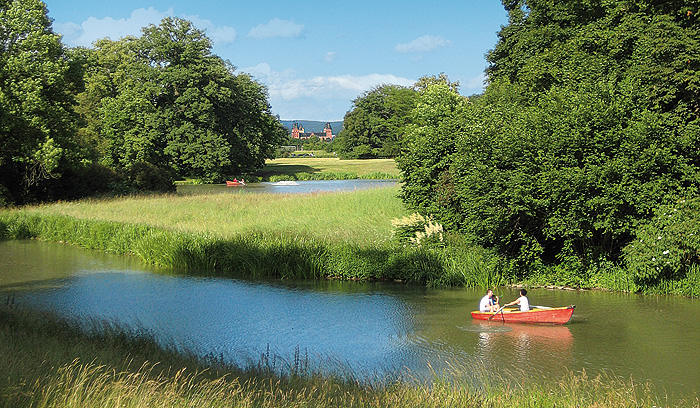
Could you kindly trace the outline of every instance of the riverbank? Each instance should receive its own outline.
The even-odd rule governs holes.
[[[518,384],[484,368],[486,384],[474,385],[465,377],[453,372],[449,380],[438,375],[428,384],[418,384],[407,381],[379,379],[369,382],[314,373],[305,369],[303,358],[275,366],[269,356],[262,356],[247,367],[240,368],[224,364],[214,358],[206,360],[162,348],[146,333],[126,332],[112,325],[98,322],[93,324],[100,329],[88,334],[73,322],[58,319],[52,315],[5,306],[0,306],[0,389],[0,407],[117,407],[176,406],[199,407],[279,407],[302,406],[329,407],[472,407],[495,406],[524,407],[540,406],[581,407],[605,406],[626,407],[669,406],[668,402],[658,397],[650,386],[612,376],[591,378],[584,373],[571,373],[558,381],[546,382],[536,379],[526,384]],[[692,401],[681,401],[673,406],[699,407],[697,398]]]
[[[388,280],[439,287],[449,286],[490,287],[518,284],[530,287],[562,287],[656,294],[672,294],[700,298],[700,267],[681,280],[667,280],[656,286],[643,286],[623,266],[606,262],[583,269],[552,266],[519,278],[503,259],[493,252],[471,244],[457,234],[444,233],[444,240],[435,245],[419,245],[397,241],[391,221],[407,214],[400,199],[398,186],[346,192],[303,194],[243,194],[147,195],[84,200],[0,210],[0,239],[41,239],[115,253],[134,255],[148,264],[195,274],[309,279]]]
[[[418,246],[402,245],[392,239],[391,219],[405,214],[396,187],[351,192],[304,195],[248,195],[244,194],[181,196],[168,195],[132,197],[62,203],[0,211],[0,239],[39,239],[121,254],[135,255],[148,264],[195,274],[312,279],[330,278],[353,280],[394,280],[427,286],[490,286],[506,283],[498,270],[498,261],[490,252],[477,248],[456,246],[439,250]]]

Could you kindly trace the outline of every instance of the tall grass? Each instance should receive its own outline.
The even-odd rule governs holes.
[[[474,284],[478,281],[471,274],[493,274],[496,264],[479,265],[479,258],[486,259],[485,255],[468,252],[448,253],[417,247],[400,245],[392,240],[391,219],[405,213],[396,187],[349,192],[302,195],[230,194],[197,195],[193,196],[154,195],[59,203],[0,212],[0,238],[36,238],[116,253],[136,255],[148,264],[191,272],[230,276],[245,275],[263,277],[318,279],[326,277],[357,280],[397,280],[424,285],[445,285]]]
[[[197,233],[226,238],[256,233],[277,235],[333,243],[345,242],[361,246],[378,246],[391,239],[391,219],[405,214],[402,202],[398,197],[398,187],[345,192],[301,194],[247,194],[243,193],[192,195],[183,196],[171,195],[148,195],[95,200],[83,200],[23,208],[21,213],[44,215],[63,215],[78,219],[109,221],[150,226],[178,232]]]
[[[583,373],[570,373],[560,380],[550,381],[532,377],[521,383],[510,377],[497,375],[484,368],[454,368],[453,372],[439,375],[427,383],[375,380],[363,382],[349,377],[341,377],[306,371],[290,366],[287,372],[275,373],[255,364],[242,368],[229,365],[215,359],[203,359],[161,348],[145,333],[128,333],[118,329],[84,332],[74,323],[58,319],[48,314],[0,307],[0,399],[0,407],[58,407],[67,408],[90,407],[396,407],[481,407],[496,406],[519,407],[648,407],[657,406],[700,407],[698,399],[671,402],[657,397],[651,386],[609,375],[590,377]],[[481,377],[481,381],[473,382],[475,375]]]
[[[241,276],[316,279],[329,277],[350,280],[399,280],[409,283],[434,286],[467,283],[468,279],[445,278],[445,273],[458,264],[462,278],[469,276],[469,265],[473,265],[480,274],[494,272],[482,270],[476,254],[470,254],[471,263],[455,262],[449,253],[419,247],[403,246],[387,240],[373,246],[356,244],[352,242],[330,242],[312,237],[266,232],[257,232],[226,238],[210,234],[176,231],[145,225],[85,219],[27,211],[0,212],[0,238],[37,238],[116,253],[136,255],[148,264],[194,273],[213,274],[220,276]]]

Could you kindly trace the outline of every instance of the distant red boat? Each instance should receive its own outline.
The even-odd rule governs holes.
[[[241,181],[226,181],[226,185],[230,187],[231,186],[244,186],[245,184],[245,182]]]
[[[496,322],[515,323],[531,323],[554,324],[564,324],[570,321],[575,308],[574,304],[566,307],[542,308],[534,308],[528,311],[521,311],[517,309],[513,310],[503,310],[496,315],[492,312],[485,312],[475,311],[471,312],[472,318],[476,320],[487,320],[493,315],[492,321]]]

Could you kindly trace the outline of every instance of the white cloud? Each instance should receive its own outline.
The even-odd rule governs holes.
[[[71,22],[53,24],[55,31],[63,34],[63,42],[69,46],[90,46],[95,40],[107,37],[113,40],[117,40],[126,36],[140,36],[142,28],[152,24],[158,25],[163,18],[174,16],[173,8],[163,12],[150,7],[146,9],[142,8],[134,10],[128,18],[116,19],[109,17],[99,19],[91,17],[79,24]],[[202,19],[197,16],[189,16],[183,15],[182,18],[189,20],[199,29],[205,30],[210,39],[216,44],[223,44],[233,42],[236,36],[236,30],[227,26],[215,26],[211,21]]]
[[[294,22],[276,18],[271,20],[266,24],[259,25],[251,29],[248,34],[248,37],[263,39],[279,37],[289,38],[301,36],[304,28],[304,25],[295,24]]]
[[[263,63],[239,70],[251,74],[267,86],[271,97],[289,100],[304,97],[331,98],[338,97],[354,99],[361,93],[381,84],[394,84],[404,86],[412,86],[416,80],[385,74],[371,74],[360,76],[347,75],[335,76],[318,76],[310,78],[296,78],[296,72],[290,69],[281,72],[273,71],[267,63]]]
[[[164,18],[173,14],[172,8],[165,12],[161,12],[151,7],[147,9],[141,8],[133,11],[129,18],[115,19],[108,17],[101,19],[91,17],[79,24],[70,22],[66,23],[58,23],[54,24],[55,30],[63,34],[63,42],[70,46],[90,46],[95,40],[108,37],[114,40],[127,36],[139,36],[141,33],[141,28],[153,24],[157,24]]]
[[[482,91],[485,87],[485,83],[486,77],[484,73],[483,73],[478,76],[469,80],[468,81],[464,88],[470,90],[477,90]]]
[[[347,75],[333,76],[318,76],[310,78],[298,78],[296,71],[289,69],[281,72],[275,71],[266,63],[261,63],[255,66],[238,70],[249,74],[268,87],[270,102],[274,111],[278,113],[285,119],[337,120],[342,118],[354,99],[362,93],[382,84],[393,84],[405,86],[412,86],[416,80],[385,74],[371,74],[360,76]]]
[[[205,30],[208,37],[212,40],[215,45],[221,45],[234,42],[237,34],[236,30],[232,27],[228,26],[215,26],[210,20],[202,19],[197,15],[191,16],[187,15],[183,15],[182,18],[191,21],[197,29]]]
[[[397,44],[395,50],[402,53],[406,53],[413,52],[417,53],[424,52],[429,52],[441,47],[450,46],[451,42],[440,36],[424,35],[410,42]]]
[[[330,52],[327,52],[324,58],[325,62],[331,64],[329,63],[333,63],[336,60],[337,56],[336,52],[328,51]]]

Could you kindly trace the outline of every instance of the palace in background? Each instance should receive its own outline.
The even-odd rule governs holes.
[[[323,133],[319,134],[318,135],[312,132],[308,133],[305,132],[304,127],[297,122],[294,122],[292,126],[292,137],[295,139],[308,139],[316,135],[320,140],[329,141],[333,140],[335,136],[332,132],[331,124],[327,121],[324,127]]]

